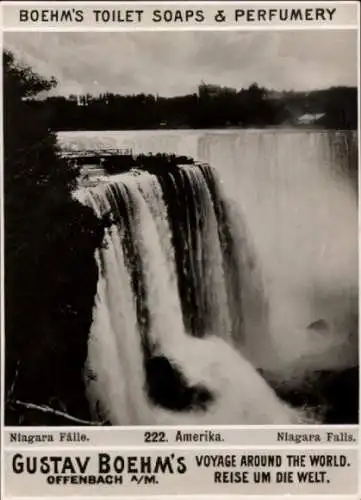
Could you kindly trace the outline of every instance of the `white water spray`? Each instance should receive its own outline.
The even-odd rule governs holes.
[[[111,211],[115,217],[114,222],[106,231],[104,244],[97,256],[100,273],[93,323],[89,341],[88,372],[93,375],[87,382],[89,398],[95,413],[116,425],[187,424],[261,424],[271,423],[284,424],[303,421],[304,417],[281,402],[248,360],[232,347],[232,329],[224,272],[224,258],[217,230],[217,222],[205,179],[197,166],[180,171],[181,176],[187,176],[192,186],[190,193],[197,198],[196,207],[200,208],[202,227],[194,264],[201,267],[201,274],[197,273],[197,279],[202,279],[211,313],[207,323],[210,327],[203,338],[195,338],[185,329],[180,296],[176,278],[175,248],[172,247],[171,231],[161,187],[156,177],[146,173],[138,175],[132,173],[119,176],[88,191],[82,198],[100,216]],[[152,356],[164,356],[181,373],[188,387],[203,386],[210,392],[213,398],[206,409],[191,408],[186,411],[176,411],[164,408],[147,397],[144,343],[153,348]],[[127,238],[131,235],[141,267],[137,278],[143,281],[143,297],[135,297],[130,269],[127,263]],[[147,312],[147,320],[139,316],[137,301],[142,300]],[[196,226],[189,229],[189,234],[200,231],[196,220]],[[195,275],[185,276],[192,280]],[[122,205],[124,213],[119,210]]]

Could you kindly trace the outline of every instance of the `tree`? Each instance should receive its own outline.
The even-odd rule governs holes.
[[[45,187],[47,189],[56,183],[57,191],[60,187],[67,189],[75,177],[75,173],[65,169],[57,154],[56,137],[50,132],[48,124],[50,118],[44,108],[36,109],[31,99],[41,92],[49,90],[56,85],[55,79],[46,80],[35,73],[28,67],[18,65],[10,52],[4,51],[3,58],[4,119],[5,163],[12,167],[5,170],[5,189],[11,189],[14,182],[17,189],[27,189],[28,183],[36,179],[36,183],[33,182],[31,192],[38,195],[40,190]],[[48,164],[52,165],[51,171]]]
[[[5,219],[5,294],[6,392],[8,396],[7,422],[14,424],[25,418],[26,423],[38,423],[38,417],[20,412],[13,405],[14,398],[48,406],[53,401],[68,412],[87,416],[82,376],[97,280],[97,271],[94,259],[94,249],[101,244],[102,226],[91,210],[74,201],[71,195],[77,172],[72,170],[59,158],[56,138],[49,126],[49,114],[33,100],[40,92],[50,90],[56,83],[54,79],[46,80],[32,71],[29,67],[19,65],[9,51],[3,53],[4,129],[5,161],[4,165]]]

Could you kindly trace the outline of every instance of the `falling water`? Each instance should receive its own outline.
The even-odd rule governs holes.
[[[357,366],[358,255],[357,230],[357,195],[355,181],[357,148],[354,134],[338,132],[250,131],[158,132],[112,132],[99,139],[103,148],[109,139],[112,147],[131,147],[135,153],[164,152],[188,155],[211,164],[218,174],[205,165],[178,168],[157,177],[147,172],[122,174],[81,194],[99,215],[111,213],[113,223],[107,230],[104,245],[97,257],[101,273],[89,347],[89,366],[93,378],[88,384],[90,399],[107,420],[120,424],[173,422],[208,423],[282,423],[294,418],[276,401],[274,414],[255,416],[260,410],[246,389],[257,385],[255,367],[265,370],[271,378],[284,381],[304,379],[307,373],[320,370],[336,370]],[[157,404],[160,394],[154,394],[154,384],[140,392],[135,391],[158,371],[157,361],[162,355],[185,376],[188,386],[195,388],[193,396],[173,412],[176,402]],[[267,385],[258,391],[266,399],[275,397]],[[167,389],[167,376],[156,375],[159,385]],[[76,137],[61,139],[69,144],[72,140],[84,147],[83,138]],[[223,413],[215,403],[221,393],[223,397]],[[245,415],[245,400],[253,411]],[[90,147],[94,147],[93,138],[86,136]],[[188,409],[199,404],[194,414]],[[208,411],[200,412],[203,403]],[[208,387],[210,395],[201,391]]]
[[[243,262],[235,256],[248,254],[247,241],[243,239],[244,250],[240,247],[235,251],[234,227],[218,181],[209,166],[192,166],[175,168],[160,178],[149,173],[135,171],[112,177],[94,187],[82,190],[78,195],[82,201],[92,207],[99,217],[111,216],[111,224],[106,228],[103,246],[96,254],[99,270],[99,282],[88,349],[87,384],[88,396],[96,416],[115,424],[197,423],[288,423],[302,418],[282,403],[242,353],[246,342],[243,317],[247,315],[242,303],[241,281],[244,277]],[[175,197],[168,194],[175,189],[187,196],[183,211],[174,213]],[[173,388],[167,378],[176,377]],[[164,397],[172,399],[172,403],[161,401]],[[176,237],[177,233],[182,239],[182,245]],[[264,302],[260,293],[260,308]],[[178,401],[174,392],[179,391]]]

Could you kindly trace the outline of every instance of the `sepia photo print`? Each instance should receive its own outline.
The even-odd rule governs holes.
[[[5,424],[13,426],[66,426],[358,424],[359,399],[358,294],[358,233],[357,32],[352,30],[268,30],[247,31],[182,31],[74,32],[41,31],[4,33],[3,54],[4,123],[5,352]]]

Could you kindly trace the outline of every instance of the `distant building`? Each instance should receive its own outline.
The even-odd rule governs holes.
[[[208,96],[212,96],[216,95],[219,91],[220,87],[218,86],[205,84],[203,81],[198,87],[198,96],[202,98],[203,97]]]
[[[314,114],[306,113],[297,118],[296,117],[295,123],[298,125],[310,125],[314,124],[322,118],[325,114],[326,113],[322,113]]]
[[[209,84],[202,82],[198,87],[198,96],[201,97],[215,97],[219,95],[230,94],[234,94],[237,92],[235,89],[228,87],[223,87],[219,85]]]
[[[88,106],[89,102],[89,95],[77,95],[77,106]]]
[[[281,99],[283,96],[283,92],[280,91],[270,90],[267,93],[268,97],[271,99]]]

